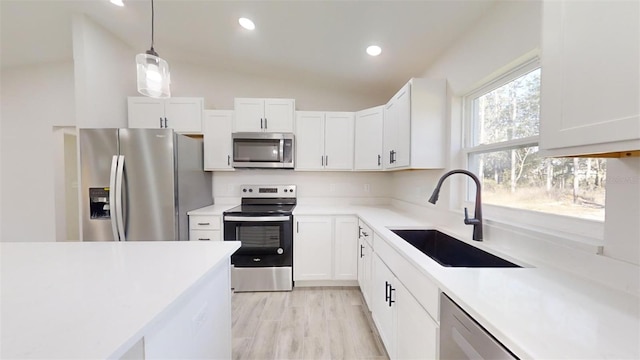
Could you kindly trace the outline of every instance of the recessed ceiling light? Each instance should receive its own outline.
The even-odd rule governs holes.
[[[366,52],[371,56],[376,56],[380,55],[382,50],[379,46],[375,45],[370,45],[372,46],[367,47]]]
[[[110,0],[111,3],[118,6],[123,7],[124,5],[123,1],[121,0]]]
[[[244,28],[248,30],[253,30],[255,29],[255,25],[252,20],[251,20],[247,18],[239,18],[238,23]]]

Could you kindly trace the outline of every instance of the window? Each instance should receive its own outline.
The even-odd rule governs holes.
[[[513,208],[530,210],[596,220],[604,220],[604,209],[606,173],[606,163],[604,159],[592,158],[543,158],[538,154],[540,106],[540,69],[537,59],[523,65],[465,97],[466,120],[467,124],[466,149],[468,168],[480,178],[483,189],[483,203]]]

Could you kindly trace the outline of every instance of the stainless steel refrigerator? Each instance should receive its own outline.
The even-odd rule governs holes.
[[[81,176],[81,210],[82,214],[81,231],[83,241],[188,240],[188,222],[187,211],[213,204],[211,180],[211,175],[203,171],[203,141],[177,134],[171,129],[80,129],[79,136]]]

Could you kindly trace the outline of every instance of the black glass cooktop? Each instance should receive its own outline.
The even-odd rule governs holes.
[[[295,205],[285,204],[284,205],[280,204],[276,205],[272,204],[251,205],[243,204],[245,205],[240,205],[225,211],[224,212],[225,215],[262,215],[279,214],[290,215],[294,209]]]

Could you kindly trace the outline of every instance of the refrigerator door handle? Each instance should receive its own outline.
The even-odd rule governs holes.
[[[116,175],[118,160],[118,156],[114,155],[112,158],[110,174],[109,189],[109,194],[110,214],[112,231],[114,240],[118,241],[119,239],[116,216],[115,215],[117,211],[115,207],[116,201]]]
[[[119,241],[126,241],[124,225],[123,209],[122,202],[122,197],[123,179],[125,156],[120,154],[118,157],[118,164],[116,174],[116,190],[115,199],[116,211],[117,225],[119,237]]]

